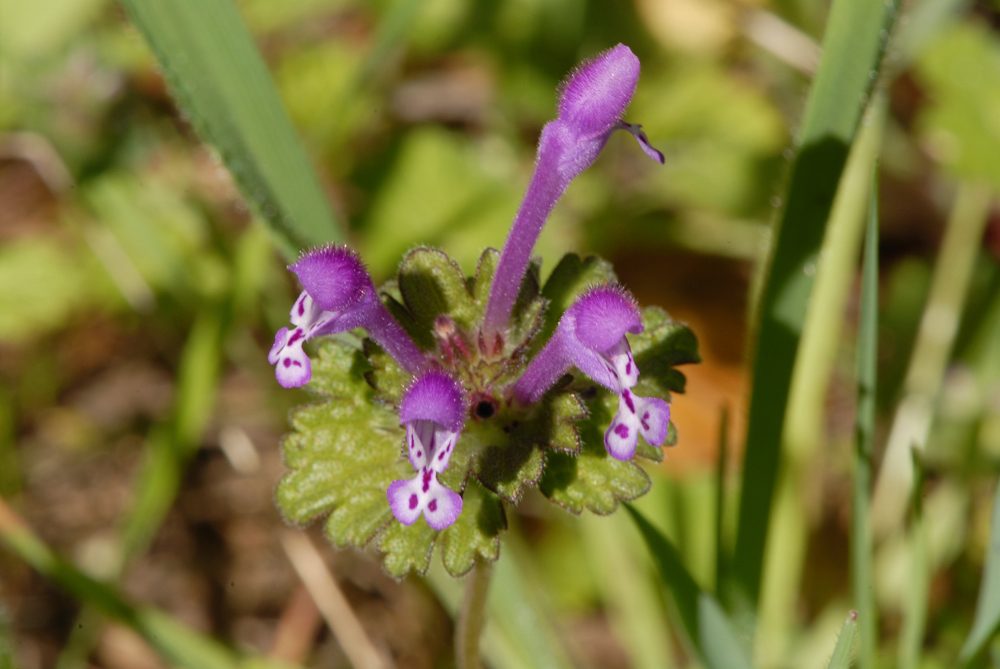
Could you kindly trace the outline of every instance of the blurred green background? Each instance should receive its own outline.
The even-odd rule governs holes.
[[[288,409],[310,396],[278,388],[265,354],[298,289],[267,231],[244,200],[217,153],[200,142],[188,114],[177,106],[146,43],[120,6],[106,0],[3,0],[0,23],[0,494],[52,548],[93,578],[117,582],[127,594],[231,645],[312,667],[348,666],[341,647],[324,627],[285,555],[271,493],[282,472],[279,443]],[[662,167],[647,160],[623,132],[567,191],[536,246],[545,274],[567,250],[604,255],[642,304],[658,304],[694,328],[705,363],[688,370],[688,389],[673,402],[680,442],[654,474],[654,490],[637,505],[674,540],[697,583],[711,589],[717,579],[715,523],[720,410],[730,410],[723,543],[732,545],[746,407],[750,314],[828,12],[824,0],[250,0],[236,3],[261,52],[347,241],[361,252],[377,281],[390,279],[403,252],[419,243],[442,247],[469,273],[484,246],[500,247],[531,173],[538,133],[555,113],[556,85],[582,59],[623,41],[639,56],[644,70],[626,120],[640,124],[667,159]],[[913,355],[956,194],[977,188],[983,202],[959,255],[971,275],[952,301],[956,331],[945,337],[941,373],[930,382],[920,532],[879,530],[874,561],[880,666],[949,667],[972,624],[1000,455],[1000,219],[989,206],[1000,182],[1000,10],[992,3],[925,0],[904,6],[882,80],[887,116],[880,136],[880,310],[876,460],[889,437],[898,401],[914,393],[906,380],[925,358]],[[801,367],[800,418],[772,520],[786,530],[771,535],[754,659],[760,667],[825,667],[851,598],[848,553],[857,317],[857,241],[849,247],[844,294],[826,316],[814,367]],[[530,497],[513,513],[511,536],[530,610],[550,620],[559,667],[698,667],[671,622],[671,605],[655,583],[650,561],[627,516],[574,518]],[[0,552],[0,667],[169,667],[141,637],[66,596],[9,552]],[[317,537],[360,621],[400,667],[450,667],[452,626],[445,597],[416,577],[397,584],[381,572],[374,554],[334,553]],[[923,541],[926,627],[911,665],[896,642],[907,621],[916,540]],[[500,604],[494,614],[513,631],[519,611]]]

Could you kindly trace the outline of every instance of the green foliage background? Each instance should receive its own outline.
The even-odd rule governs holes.
[[[243,379],[274,426],[308,395],[279,392],[264,356],[297,291],[282,265],[304,244],[345,239],[362,253],[378,282],[394,276],[403,254],[417,245],[439,246],[471,276],[484,246],[500,247],[531,172],[537,132],[554,113],[556,85],[577,62],[621,41],[644,63],[639,89],[627,114],[668,157],[663,168],[646,161],[627,137],[613,137],[601,159],[569,188],[536,247],[546,279],[567,250],[602,254],[644,301],[683,312],[707,347],[706,368],[728,361],[713,348],[738,322],[741,378],[754,371],[749,432],[721,436],[733,457],[717,469],[713,430],[689,430],[677,412],[678,453],[695,451],[690,465],[643,465],[653,487],[629,512],[605,517],[539,512],[531,500],[512,518],[496,574],[484,651],[493,666],[587,666],[573,648],[572,624],[595,618],[624,667],[825,667],[854,662],[863,667],[998,666],[1000,523],[994,499],[1000,462],[1000,229],[992,212],[1000,178],[1000,21],[991,1],[915,0],[898,8],[863,0],[633,0],[266,0],[186,2],[83,0],[7,0],[0,16],[0,497],[31,524],[47,524],[39,490],[46,480],[45,455],[71,473],[114,453],[130,459],[129,503],[100,527],[77,533],[40,527],[46,546],[0,512],[0,618],[0,667],[19,666],[33,643],[55,651],[61,667],[85,666],[105,618],[131,625],[169,663],[192,666],[241,666],[267,649],[226,649],[117,594],[178,510],[177,498],[219,439],[227,380]],[[170,396],[162,409],[110,426],[85,410],[78,391],[125,359],[164,371]],[[24,623],[26,562],[80,601],[40,636]],[[878,225],[879,270],[863,283],[879,319],[857,335],[861,244],[865,221]],[[855,430],[872,436],[874,470],[871,548],[858,551],[858,516],[872,492],[862,476],[867,451],[855,448]],[[898,480],[879,470],[896,432],[909,435]],[[859,341],[876,342],[874,388],[855,371]],[[432,567],[427,581],[444,610],[454,610],[456,587]],[[108,535],[108,560],[86,559],[82,546]],[[875,158],[879,171],[878,212],[868,217]],[[854,420],[860,392],[871,391],[876,405]],[[326,529],[337,544],[356,528],[337,527],[334,513]],[[231,643],[231,628],[219,622],[201,631]],[[277,452],[274,434],[261,451]],[[74,615],[88,626],[71,633]]]

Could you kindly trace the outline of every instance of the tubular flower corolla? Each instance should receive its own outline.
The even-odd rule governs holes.
[[[506,329],[534,245],[550,212],[571,181],[594,162],[613,131],[621,129],[633,134],[646,154],[662,164],[664,156],[651,146],[639,126],[623,122],[622,117],[636,89],[640,70],[640,62],[627,46],[620,44],[579,67],[562,86],[557,118],[543,128],[538,146],[536,167],[503,249],[491,290],[483,327],[488,336]]]
[[[461,512],[463,502],[462,497],[437,481],[437,475],[444,471],[448,466],[462,427],[464,412],[464,402],[461,386],[445,372],[433,371],[422,375],[409,389],[403,399],[400,409],[400,421],[406,428],[406,445],[408,457],[418,475],[412,479],[394,481],[389,487],[387,493],[391,509],[397,520],[406,525],[412,525],[422,513],[431,527],[440,530],[452,524]]]
[[[553,384],[574,365],[595,381],[618,395],[619,403],[618,412],[605,433],[604,442],[609,455],[620,460],[630,460],[634,455],[640,433],[651,445],[660,446],[666,439],[670,414],[669,406],[663,399],[639,397],[631,391],[638,381],[639,372],[625,336],[627,332],[637,334],[643,331],[640,313],[632,297],[623,288],[607,286],[593,289],[580,297],[563,315],[552,338],[531,362],[514,387],[515,398],[527,405],[538,401]]]
[[[315,336],[333,334],[361,327],[412,375],[427,369],[426,358],[381,303],[365,267],[353,251],[344,246],[325,246],[309,251],[288,268],[297,274],[304,288],[291,310],[292,329],[285,327],[278,331],[268,357],[270,364],[276,365],[276,376],[279,383],[286,388],[302,386],[311,379],[311,363],[301,346]]]

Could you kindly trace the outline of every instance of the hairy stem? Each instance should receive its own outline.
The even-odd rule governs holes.
[[[490,562],[477,561],[472,570],[466,578],[465,594],[459,614],[455,638],[455,647],[457,669],[477,669],[481,668],[479,646],[479,641],[485,620],[485,607],[493,566]]]

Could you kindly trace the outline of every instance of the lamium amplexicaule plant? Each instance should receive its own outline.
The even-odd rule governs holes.
[[[661,163],[664,156],[650,145],[640,127],[621,119],[637,87],[640,63],[628,47],[620,44],[579,67],[562,86],[557,118],[543,127],[533,176],[501,253],[487,248],[470,278],[441,250],[415,247],[402,259],[397,278],[376,289],[359,255],[346,246],[325,246],[309,250],[290,266],[304,289],[291,308],[291,326],[279,330],[268,358],[282,387],[309,386],[323,401],[298,408],[290,416],[292,432],[284,439],[285,462],[290,471],[279,484],[276,501],[287,519],[300,525],[325,514],[327,536],[337,547],[377,544],[386,570],[395,577],[427,570],[435,545],[439,545],[444,566],[454,578],[498,557],[507,513],[534,486],[550,501],[573,513],[607,514],[650,489],[650,479],[636,460],[661,461],[661,446],[677,442],[670,416],[669,393],[683,391],[684,377],[674,366],[698,361],[696,340],[690,330],[655,307],[642,309],[617,280],[609,263],[597,257],[564,256],[540,286],[540,261],[530,255],[549,213],[572,179],[593,163],[615,130],[631,132],[647,156]],[[334,337],[321,339],[312,358],[303,349],[311,339],[362,329],[368,338]]]

